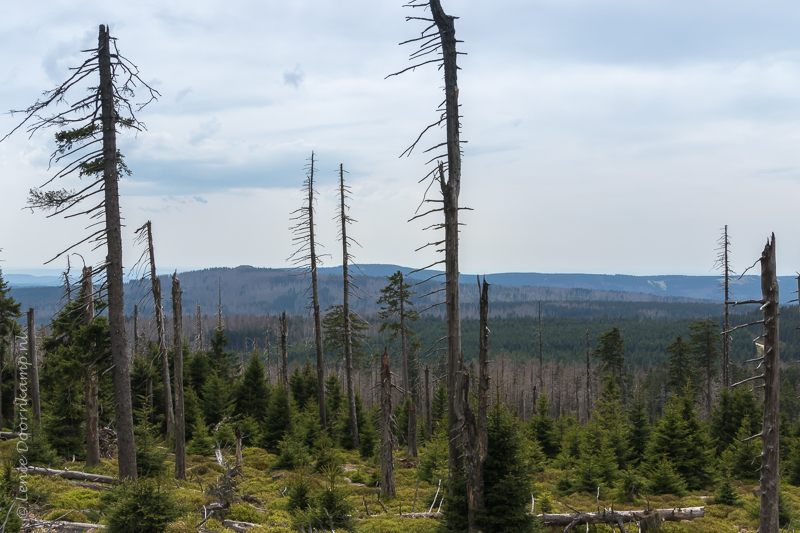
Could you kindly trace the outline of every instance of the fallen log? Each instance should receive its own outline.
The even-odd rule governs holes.
[[[91,530],[106,530],[106,525],[80,523],[61,521],[54,521],[31,519],[23,519],[23,530],[29,531],[38,530],[48,530],[57,531],[63,533],[82,533]]]
[[[222,525],[227,528],[238,533],[245,533],[249,529],[255,527],[262,527],[257,524],[238,521],[227,520],[223,520]]]
[[[443,517],[443,513],[439,512],[418,512],[416,513],[404,513],[400,516],[411,518],[431,518],[438,519]]]
[[[551,514],[538,515],[546,526],[559,525],[567,526],[573,523],[578,524],[586,524],[617,523],[618,519],[624,522],[638,522],[647,515],[649,511],[610,511],[606,510],[601,512],[579,513]],[[704,516],[704,507],[692,507],[688,508],[657,509],[649,513],[656,513],[661,521],[671,521],[690,520]]]
[[[12,439],[19,438],[19,433],[5,432],[0,432],[0,439],[3,440],[8,440]]]
[[[116,481],[114,477],[87,473],[77,471],[61,470],[57,470],[40,467],[33,467],[21,468],[16,468],[17,471],[35,475],[54,475],[59,476],[65,479],[79,481],[99,483],[112,484]]]
[[[70,481],[70,483],[74,485],[79,487],[84,488],[91,490],[100,491],[108,490],[112,488],[104,485],[90,484],[92,483],[85,483],[77,481]]]

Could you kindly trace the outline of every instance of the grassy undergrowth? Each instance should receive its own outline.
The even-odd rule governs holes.
[[[297,531],[300,523],[320,529],[320,523],[329,530],[328,519],[313,503],[330,487],[330,477],[309,467],[290,471],[272,469],[278,457],[258,448],[244,448],[242,476],[238,483],[236,500],[221,518],[258,524],[253,533]],[[441,524],[435,519],[398,517],[399,512],[428,512],[439,484],[418,480],[418,463],[400,454],[396,455],[395,469],[396,497],[381,497],[374,485],[378,473],[374,461],[363,461],[356,452],[344,452],[345,467],[334,476],[334,489],[340,491],[351,518],[349,523],[336,530],[369,533],[425,533],[437,531]],[[663,524],[663,532],[756,532],[758,524],[757,484],[734,482],[734,488],[740,502],[737,506],[713,505],[714,487],[689,493],[682,497],[669,495],[651,496],[639,495],[631,501],[621,502],[614,490],[604,489],[599,493],[578,493],[563,497],[555,492],[555,481],[564,473],[549,467],[536,478],[536,512],[569,513],[573,510],[594,511],[601,508],[620,510],[706,506],[705,517],[691,521]],[[103,524],[107,524],[111,505],[100,491],[82,488],[60,477],[27,475],[28,505],[31,517]],[[187,481],[175,481],[168,475],[153,481],[174,498],[178,516],[167,525],[168,533],[192,533],[203,519],[203,508],[217,499],[207,493],[222,477],[226,470],[211,457],[193,455],[187,457]],[[800,488],[784,485],[781,490],[785,511],[793,518],[800,515]],[[103,461],[102,465],[86,471],[81,462],[68,462],[50,467],[116,476],[116,461]],[[304,484],[307,509],[293,509],[290,496],[294,487]],[[225,533],[231,533],[217,517],[206,521],[202,528]],[[0,442],[4,464],[8,459],[16,441]],[[4,481],[11,486],[19,485],[19,474],[12,471]],[[612,531],[608,527],[600,525],[588,528],[593,532]],[[173,457],[167,457],[167,473],[175,471]],[[632,523],[628,531],[637,532],[637,528]]]

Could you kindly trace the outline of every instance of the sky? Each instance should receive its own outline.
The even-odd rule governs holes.
[[[770,233],[776,233],[779,274],[788,275],[800,269],[800,55],[800,6],[797,2],[589,0],[441,0],[445,11],[455,16],[459,50],[459,83],[464,151],[461,194],[462,220],[460,267],[463,273],[550,272],[707,275],[712,273],[722,226],[729,225],[733,270],[740,272],[757,260]],[[358,262],[424,267],[440,258],[431,250],[414,251],[438,236],[422,229],[439,221],[436,217],[410,222],[423,198],[429,155],[418,149],[409,157],[398,157],[437,116],[436,108],[443,98],[441,73],[431,64],[395,77],[385,77],[408,66],[413,46],[397,44],[418,35],[425,23],[404,19],[413,12],[400,1],[349,0],[139,2],[42,0],[35,9],[23,3],[6,3],[0,22],[0,109],[22,109],[65,79],[97,41],[98,24],[108,24],[122,54],[139,67],[141,75],[161,96],[138,114],[148,129],[136,135],[123,133],[117,142],[133,175],[120,181],[125,265],[129,270],[142,251],[133,245],[133,231],[151,219],[159,268],[183,270],[224,266],[285,267],[293,250],[290,214],[303,204],[304,169],[313,150],[318,160],[317,239],[324,247],[326,266],[342,264],[335,217],[337,172],[342,163],[352,192],[350,233],[362,246],[351,251]],[[55,170],[47,167],[54,144],[51,130],[31,136],[20,130],[0,145],[0,268],[11,274],[65,268],[65,259],[43,264],[86,233],[87,220],[54,218],[24,209],[29,189],[42,185]],[[19,117],[1,114],[0,138],[14,128]],[[424,136],[421,149],[444,141],[443,130]],[[78,249],[89,261],[99,261],[102,252]],[[58,187],[74,188],[80,183],[64,181]]]

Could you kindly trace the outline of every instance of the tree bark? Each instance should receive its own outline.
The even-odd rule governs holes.
[[[358,450],[359,444],[358,422],[356,413],[355,394],[353,382],[353,363],[352,344],[349,303],[350,279],[348,263],[349,257],[347,235],[347,220],[345,199],[346,193],[343,176],[343,165],[340,164],[340,210],[343,263],[343,316],[344,344],[346,375],[346,384],[348,401],[349,425],[353,448]]]
[[[764,325],[763,331],[764,347],[764,408],[762,434],[761,475],[760,481],[761,493],[759,520],[759,531],[766,532],[779,531],[779,513],[778,509],[779,495],[779,404],[780,390],[779,367],[780,363],[779,344],[779,293],[776,264],[775,237],[773,233],[766,245],[761,257],[761,278]]]
[[[34,416],[34,421],[38,427],[41,425],[41,409],[39,383],[37,354],[36,345],[35,326],[34,309],[30,307],[27,315],[28,337],[28,358],[31,369],[31,388],[32,404]]]
[[[588,328],[586,331],[586,374],[585,397],[585,415],[584,422],[588,421],[591,408],[591,398],[592,394],[591,389],[591,351],[589,333]]]
[[[442,47],[445,88],[445,105],[447,160],[447,178],[442,162],[438,163],[445,221],[445,281],[447,328],[447,379],[448,397],[449,463],[451,480],[455,469],[461,468],[460,449],[462,444],[461,429],[465,420],[465,410],[463,390],[466,385],[464,377],[460,372],[462,365],[459,282],[458,219],[461,172],[460,127],[458,112],[457,59],[454,17],[447,15],[442,8],[439,0],[430,0],[431,13],[439,33]]]
[[[171,390],[170,375],[166,344],[166,336],[164,320],[164,312],[162,304],[162,296],[160,279],[157,277],[153,243],[151,222],[149,221],[145,224],[147,233],[148,249],[151,272],[152,292],[153,296],[158,338],[158,347],[162,373],[162,384],[164,391],[164,396],[166,417],[167,433],[168,438],[174,437],[175,423]]]
[[[99,475],[68,470],[58,470],[41,467],[26,466],[28,468],[20,468],[19,471],[26,470],[28,474],[44,476],[42,475],[53,475],[61,477],[65,479],[89,482],[98,483],[111,484],[115,483],[115,478],[111,477],[111,476]]]
[[[138,323],[138,304],[134,305],[133,330],[133,356],[136,357],[139,352],[139,345],[138,330],[139,332]]]
[[[322,429],[327,429],[324,380],[324,366],[322,338],[321,316],[319,302],[317,276],[317,258],[315,246],[314,221],[314,197],[313,193],[314,167],[314,154],[312,151],[310,171],[308,181],[308,208],[310,265],[312,286],[312,301],[314,320],[316,360],[318,388],[318,395],[320,421]]]
[[[412,402],[409,409],[408,426],[408,455],[414,457],[418,457],[418,438],[417,415],[417,409],[416,404]]]
[[[101,458],[99,442],[98,382],[94,364],[88,364],[86,368],[85,385],[85,416],[86,448],[86,467],[101,465]],[[88,326],[94,321],[94,293],[91,267],[83,267],[82,275],[83,323]]]
[[[108,289],[108,308],[113,368],[114,393],[120,478],[137,479],[129,363],[127,358],[124,307],[121,225],[118,184],[113,78],[111,71],[110,43],[108,29],[100,24],[98,49],[100,81],[99,85],[103,134],[103,173],[105,200],[104,204],[107,246],[106,268]]]
[[[727,227],[725,224],[723,239],[723,258],[724,280],[724,293],[725,303],[724,316],[723,353],[723,386],[726,390],[730,388],[730,366],[729,349],[730,339],[728,331],[730,330],[729,309],[730,294],[729,291],[730,273],[729,256],[729,243]]]
[[[281,382],[287,398],[287,405],[291,405],[290,398],[290,392],[288,378],[288,356],[287,352],[288,328],[285,310],[279,317],[281,342]]]
[[[400,314],[399,318],[400,322],[401,348],[402,360],[403,392],[404,398],[409,394],[409,380],[408,357],[407,346],[406,323],[405,310],[404,287],[404,278],[402,272],[400,272],[399,292]]]
[[[662,521],[675,521],[690,520],[704,517],[704,507],[690,507],[686,508],[660,509],[651,511],[607,511],[583,513],[548,514],[539,515],[545,526],[567,526],[572,523],[579,524],[601,524],[616,523],[617,516],[624,522],[639,521],[649,513],[655,513]]]
[[[425,419],[428,439],[430,440],[432,437],[432,418],[430,397],[431,391],[430,387],[429,378],[430,369],[428,363],[425,366]]]
[[[381,423],[381,450],[380,454],[381,466],[381,494],[395,496],[395,485],[393,465],[393,438],[392,425],[393,421],[392,388],[388,349],[386,347],[381,359],[381,379],[380,386],[381,396],[380,401]]]
[[[174,361],[175,417],[175,479],[186,479],[185,435],[185,421],[183,375],[183,345],[182,322],[182,291],[180,285],[180,281],[177,277],[177,272],[172,275],[172,288],[174,337],[173,341]]]

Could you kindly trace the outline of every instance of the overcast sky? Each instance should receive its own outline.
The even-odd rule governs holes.
[[[734,266],[739,272],[758,258],[770,232],[776,232],[779,273],[800,271],[800,6],[797,2],[589,0],[442,0],[444,9],[455,16],[461,46],[459,84],[465,144],[461,204],[475,209],[462,213],[461,272],[469,273],[525,271],[648,274],[710,274],[722,225],[729,224]],[[342,264],[334,225],[336,170],[343,163],[353,192],[351,233],[364,247],[353,251],[359,262],[425,266],[437,259],[429,252],[413,252],[433,237],[421,229],[437,220],[409,222],[424,194],[427,154],[397,158],[435,116],[442,94],[442,76],[432,65],[388,79],[384,76],[407,66],[411,47],[397,44],[419,34],[421,22],[405,22],[402,1],[353,0],[112,2],[43,2],[34,9],[23,3],[5,3],[0,21],[0,108],[21,109],[61,81],[83,60],[80,50],[96,46],[98,23],[108,23],[122,53],[140,67],[142,77],[162,94],[138,115],[149,129],[136,137],[125,132],[118,142],[133,175],[121,180],[126,269],[139,257],[130,238],[134,229],[152,219],[158,265],[183,269],[242,265],[283,267],[292,251],[289,214],[301,205],[304,168],[313,149],[318,158],[318,238],[330,255],[325,265]],[[48,155],[54,148],[52,132],[28,136],[22,131],[0,144],[0,266],[7,273],[37,268],[84,233],[88,221],[56,219],[22,210],[29,190],[48,179]],[[0,115],[0,137],[15,126],[17,118]],[[426,147],[443,141],[443,131],[425,137]]]

